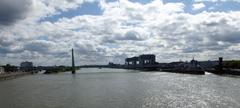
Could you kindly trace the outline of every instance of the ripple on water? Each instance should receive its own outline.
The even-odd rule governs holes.
[[[7,108],[16,108],[20,107],[27,108],[70,108],[68,107],[76,108],[80,107],[89,108],[139,108],[139,107],[146,108],[200,108],[240,108],[239,101],[240,103],[240,79],[235,77],[217,76],[212,74],[200,75],[192,75],[171,73],[157,72],[152,73],[146,72],[120,70],[116,70],[92,69],[94,70],[81,69],[80,72],[73,76],[69,73],[64,73],[53,75],[35,75],[9,81],[0,82],[1,89],[0,90],[0,107]]]

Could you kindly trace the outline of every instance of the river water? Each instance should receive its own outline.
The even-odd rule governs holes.
[[[112,69],[81,69],[74,75],[68,73],[64,73],[49,75],[39,74],[26,76],[19,78],[0,82],[0,108],[160,108],[195,108],[193,107],[202,108],[240,108],[240,77],[224,76],[220,76],[212,74],[200,75],[194,75],[158,72],[143,72],[130,70]]]

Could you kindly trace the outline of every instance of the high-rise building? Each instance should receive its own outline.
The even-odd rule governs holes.
[[[22,62],[20,65],[20,69],[23,71],[29,71],[33,70],[33,63],[32,62],[24,61],[26,62]]]

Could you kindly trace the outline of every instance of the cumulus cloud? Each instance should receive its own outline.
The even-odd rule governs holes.
[[[239,11],[221,12],[203,12],[196,14],[192,14],[185,12],[185,4],[181,3],[164,3],[160,0],[154,0],[145,4],[123,0],[110,2],[100,1],[99,4],[103,11],[103,15],[99,16],[88,15],[78,16],[71,18],[62,18],[55,22],[44,21],[39,23],[39,19],[56,14],[61,14],[61,11],[68,11],[82,5],[83,1],[79,0],[39,0],[33,2],[33,7],[27,18],[23,21],[13,26],[0,28],[0,59],[5,63],[11,61],[15,63],[16,61],[27,60],[33,61],[37,64],[41,65],[70,64],[70,49],[73,48],[75,49],[77,64],[98,64],[113,61],[117,63],[123,63],[125,57],[135,56],[141,54],[151,53],[156,54],[159,62],[168,62],[176,60],[190,58],[194,55],[198,55],[197,57],[202,60],[213,59],[217,56],[224,56],[225,58],[238,57],[240,39],[238,35],[240,31]],[[198,8],[203,6],[197,6]]]
[[[0,3],[0,24],[4,25],[8,25],[13,23],[21,19],[24,19],[26,16],[27,11],[31,8],[32,2],[32,0],[1,0]]]
[[[47,53],[51,51],[52,51],[52,49],[56,48],[54,45],[55,43],[49,41],[43,40],[36,40],[29,42],[25,44],[23,49],[26,50],[31,51],[35,52],[34,51],[46,54]]]
[[[197,10],[202,9],[206,7],[204,3],[195,3],[197,4],[193,4],[193,10]]]

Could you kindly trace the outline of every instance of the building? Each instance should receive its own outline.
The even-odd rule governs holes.
[[[149,66],[147,67],[156,66],[157,62],[156,61],[156,56],[152,54],[143,54],[145,55],[141,55],[137,57],[126,58],[125,60],[125,64],[126,68],[143,68],[147,66]]]
[[[4,74],[5,73],[4,68],[5,67],[0,67],[0,74]]]
[[[22,62],[20,65],[20,70],[25,71],[26,72],[34,70],[33,69],[33,63],[32,62],[24,61],[26,62]]]
[[[156,59],[155,55],[151,54],[146,54],[148,55],[140,55],[139,58],[139,64],[142,65],[147,65],[151,64],[152,65],[156,64]]]
[[[134,57],[130,58],[126,58],[125,60],[125,64],[128,65],[135,65],[139,64],[139,57]]]

